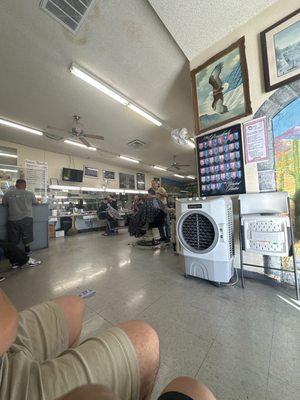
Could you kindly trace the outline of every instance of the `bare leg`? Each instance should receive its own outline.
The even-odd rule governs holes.
[[[56,400],[120,400],[117,395],[114,394],[111,390],[106,387],[102,385],[95,385],[89,384],[91,385],[86,385],[78,388],[61,397]]]
[[[72,347],[76,345],[79,339],[81,333],[85,303],[79,296],[67,296],[59,298],[52,300],[58,304],[63,311],[66,317],[67,321],[69,337],[69,347]]]
[[[127,335],[131,341],[135,349],[140,367],[141,388],[140,399],[145,400],[149,399],[153,389],[159,366],[159,341],[158,336],[154,329],[144,321],[131,321],[118,325]]]
[[[178,377],[169,383],[166,388],[162,392],[162,394],[169,392],[177,392],[182,393],[188,396],[194,400],[216,400],[215,397],[209,389],[203,384],[196,380],[192,378],[186,377]]]

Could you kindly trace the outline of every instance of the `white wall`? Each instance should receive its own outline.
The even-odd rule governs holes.
[[[124,168],[103,162],[60,154],[46,151],[0,140],[0,145],[17,149],[18,159],[18,166],[23,167],[25,159],[39,161],[48,163],[48,178],[56,178],[61,182],[62,170],[63,167],[68,167],[82,170],[84,165],[91,167],[98,168],[99,170],[99,179],[84,177],[82,185],[89,187],[100,187],[104,185],[102,170],[114,171],[116,173],[115,180],[111,180],[108,187],[113,188],[119,188],[119,179],[118,172],[134,174],[136,183],[136,172],[144,172],[146,180],[146,189],[150,187],[150,183],[154,176],[158,176],[157,174],[153,175],[149,173],[145,172],[141,169]]]
[[[234,31],[230,33],[223,39],[215,44],[210,48],[193,59],[190,64],[191,70],[204,63],[210,58],[220,52],[243,36],[245,36],[246,55],[248,68],[250,93],[253,115],[262,104],[273,92],[265,93],[264,88],[263,69],[259,33],[273,24],[294,11],[299,7],[299,0],[281,0]],[[258,191],[258,178],[257,169],[255,164],[250,164],[245,167],[246,184],[248,193]],[[227,125],[232,125],[233,123],[244,122],[251,119],[253,116],[248,116]]]

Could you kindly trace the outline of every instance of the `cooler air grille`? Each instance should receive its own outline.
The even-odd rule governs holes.
[[[194,213],[187,216],[184,220],[182,224],[182,236],[187,245],[193,249],[200,251],[204,251],[210,248],[214,242],[215,238],[215,230],[213,225],[211,221],[205,216],[198,213]]]

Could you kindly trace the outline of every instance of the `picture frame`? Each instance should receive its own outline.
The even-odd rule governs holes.
[[[238,124],[225,128],[203,135],[196,137],[196,150],[198,178],[199,192],[201,197],[242,194],[246,192],[243,153],[242,131],[241,124]]]
[[[200,134],[216,128],[246,116],[252,114],[249,87],[249,81],[247,64],[245,50],[245,37],[243,37],[211,58],[203,64],[191,71],[193,101],[195,121],[195,133]]]
[[[131,174],[121,173],[119,173],[119,185],[120,189],[135,189],[135,176]]]
[[[269,27],[260,33],[262,55],[265,87],[265,91],[268,92],[278,88],[281,86],[296,80],[300,78],[300,8]]]
[[[146,186],[145,179],[145,174],[143,173],[136,173],[137,186],[137,190],[145,190],[145,184]]]
[[[96,178],[97,179],[99,175],[99,169],[94,167],[91,167],[84,165],[83,168],[84,173],[84,177],[92,178]]]

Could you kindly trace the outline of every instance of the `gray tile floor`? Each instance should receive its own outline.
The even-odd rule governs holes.
[[[173,378],[182,374],[195,377],[206,383],[220,400],[274,400],[286,398],[293,400],[299,399],[300,383],[300,305],[284,291],[257,280],[247,280],[247,286],[244,290],[239,287],[216,287],[197,279],[185,279],[182,274],[182,259],[166,249],[155,251],[138,249],[127,245],[131,240],[124,230],[118,237],[104,237],[99,233],[89,233],[51,241],[50,248],[36,253],[44,263],[38,268],[7,273],[7,281],[0,284],[13,301],[19,310],[51,298],[68,294],[76,294],[85,289],[96,289],[96,295],[88,300],[82,337],[93,335],[116,323],[133,318],[145,319],[157,329],[161,344],[161,366],[153,397],[157,396],[162,387]]]

